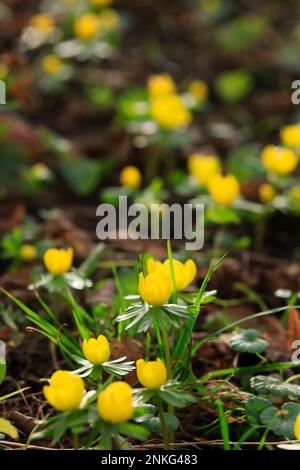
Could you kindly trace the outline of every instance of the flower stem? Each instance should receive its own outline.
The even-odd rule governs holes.
[[[168,380],[172,378],[171,365],[171,360],[169,344],[169,340],[168,336],[167,331],[166,329],[162,329],[162,333],[163,345],[164,349],[165,363],[167,371],[167,376]]]
[[[163,434],[164,442],[164,449],[166,450],[170,449],[169,435],[165,419],[162,402],[158,392],[157,397],[157,402],[160,420]]]

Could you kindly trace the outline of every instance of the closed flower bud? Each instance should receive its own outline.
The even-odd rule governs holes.
[[[263,150],[261,156],[262,162],[265,168],[270,172],[280,175],[286,175],[291,173],[296,167],[298,163],[298,157],[296,153],[291,149],[280,147],[273,145],[267,145]]]
[[[78,409],[84,396],[84,382],[80,377],[70,372],[62,370],[57,370],[52,376],[50,380],[50,385],[44,386],[43,389],[44,394],[48,402],[56,409],[60,411],[70,411]]]
[[[219,160],[216,156],[207,155],[195,154],[189,157],[188,164],[188,169],[190,173],[198,183],[202,186],[206,187],[208,184],[211,177],[221,172],[221,168]]]
[[[272,185],[268,183],[264,183],[260,185],[259,190],[259,197],[261,202],[265,204],[272,202],[272,200],[276,197],[277,193],[277,192],[273,185]]]
[[[197,269],[194,260],[190,259],[184,263],[180,262],[179,260],[173,259],[173,265],[175,281],[177,291],[182,291],[192,282],[196,275]],[[161,263],[150,258],[147,263],[147,269],[150,274],[154,272],[159,269],[163,269],[164,272],[171,277],[171,271],[170,264],[169,260],[166,260],[162,263]]]
[[[300,414],[298,414],[298,415],[295,422],[294,429],[294,433],[297,440],[300,441]]]
[[[161,96],[173,94],[177,93],[176,92],[176,85],[173,79],[170,75],[166,74],[161,74],[159,75],[154,75],[149,78],[148,83],[148,92],[151,98],[155,98]]]
[[[99,365],[105,362],[109,359],[110,355],[110,349],[108,341],[106,337],[100,334],[97,339],[93,338],[88,340],[84,340],[82,347],[85,358],[91,363],[95,365]]]
[[[171,95],[159,96],[150,100],[150,109],[153,119],[162,127],[168,129],[175,129],[185,127],[190,124],[192,120],[192,116],[190,112],[186,107],[181,97],[178,95]]]
[[[281,129],[280,134],[282,144],[286,146],[294,148],[299,147],[300,147],[300,123],[295,124],[287,126]]]
[[[76,36],[80,39],[85,40],[90,40],[95,38],[99,32],[100,28],[100,24],[99,17],[92,13],[86,13],[78,18],[75,22],[74,27],[74,32]]]
[[[42,33],[47,35],[51,33],[54,29],[55,25],[54,20],[51,15],[43,14],[37,14],[31,17],[29,25],[34,28],[38,30]]]
[[[218,174],[213,176],[210,180],[208,184],[208,189],[212,199],[217,204],[225,206],[231,206],[240,194],[240,185],[238,181],[235,176],[230,174],[226,176],[218,175]]]
[[[198,102],[203,102],[208,96],[208,87],[206,83],[204,81],[200,80],[195,80],[193,81],[192,81],[189,87],[189,91],[194,98],[196,98]]]
[[[138,285],[140,295],[144,301],[153,306],[160,306],[166,303],[169,299],[172,293],[172,283],[170,275],[166,274],[164,270],[159,269],[152,273],[148,274],[145,278],[141,272],[139,278],[139,287]]]
[[[152,389],[158,389],[166,383],[167,379],[167,372],[166,368],[161,359],[157,358],[155,361],[151,361],[147,362],[142,359],[136,360],[136,366],[137,376],[139,381],[145,388]]]
[[[61,275],[70,270],[73,260],[73,248],[64,249],[60,249],[50,248],[45,252],[44,257],[44,263],[47,269],[51,274],[56,275]]]
[[[37,250],[36,249],[33,245],[27,244],[23,244],[20,249],[20,256],[22,260],[26,261],[30,261],[36,258],[37,254]]]
[[[120,175],[120,179],[121,185],[132,189],[137,189],[141,186],[142,180],[142,176],[139,169],[137,167],[133,166],[127,166],[121,171]]]
[[[97,405],[98,412],[101,418],[105,421],[113,424],[117,424],[125,422],[129,420],[132,416],[134,410],[132,400],[132,390],[130,386],[125,382],[117,381],[107,386],[105,390],[100,393],[98,398]]]

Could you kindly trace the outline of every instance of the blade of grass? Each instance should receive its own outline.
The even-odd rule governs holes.
[[[225,415],[222,401],[219,399],[217,399],[216,402],[218,409],[219,413],[219,417],[221,432],[222,437],[223,441],[223,446],[224,450],[231,450],[229,434],[229,429],[227,420]]]

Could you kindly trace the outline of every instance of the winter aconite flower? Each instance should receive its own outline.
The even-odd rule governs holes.
[[[295,187],[291,188],[288,194],[291,200],[296,204],[300,204],[300,186],[293,186]]]
[[[120,182],[122,186],[133,189],[137,189],[141,186],[142,180],[142,176],[140,171],[137,167],[133,166],[127,166],[121,171],[120,176]]]
[[[44,72],[49,75],[55,76],[59,75],[63,68],[63,63],[59,57],[53,54],[50,54],[45,56],[42,60],[42,68]]]
[[[63,249],[50,248],[45,252],[44,257],[44,263],[47,269],[51,274],[56,275],[61,275],[70,270],[73,260],[73,248]]]
[[[298,157],[296,153],[291,149],[280,147],[273,145],[267,145],[263,150],[261,156],[262,162],[265,168],[269,171],[276,174],[281,175],[286,175],[291,173],[296,167],[298,163]]]
[[[191,95],[199,102],[202,102],[207,99],[208,95],[208,87],[206,83],[204,81],[200,80],[195,80],[191,82],[191,83],[188,90]]]
[[[300,147],[300,123],[295,124],[291,125],[285,127],[281,129],[280,134],[282,144],[287,145],[285,146],[296,148],[296,147]]]
[[[103,10],[99,16],[99,26],[102,32],[108,32],[115,31],[118,27],[120,23],[120,17],[118,13],[114,10],[109,8],[104,10]]]
[[[89,40],[93,39],[98,35],[100,28],[100,22],[99,18],[96,14],[92,13],[86,13],[81,16],[75,21],[74,26],[74,32],[76,36],[80,39],[85,40]]]
[[[174,94],[172,95],[159,96],[150,100],[150,110],[153,118],[162,128],[171,129],[175,129],[179,128],[184,127],[190,124],[192,120],[192,116],[190,112],[186,107],[182,99],[179,95]]]
[[[50,385],[44,386],[43,391],[48,402],[56,409],[60,411],[70,411],[78,409],[83,398],[84,392],[84,384],[82,378],[70,372],[62,370],[57,370],[52,376],[50,380]]]
[[[158,269],[144,277],[143,273],[140,273],[139,278],[139,286],[138,286],[140,295],[144,301],[151,305],[156,307],[160,306],[164,304],[168,301],[171,296],[173,288],[171,279],[170,275],[166,273],[163,269]]]
[[[155,361],[151,361],[147,362],[142,359],[136,360],[136,366],[137,376],[139,381],[145,388],[152,389],[158,389],[167,382],[167,371],[165,365],[158,357]]]
[[[213,201],[217,204],[225,206],[231,206],[240,194],[240,185],[238,181],[235,176],[230,174],[226,176],[215,174],[210,180],[208,184],[208,190]]]
[[[91,363],[95,365],[99,365],[109,360],[110,354],[110,348],[109,343],[106,337],[100,334],[97,339],[93,338],[88,340],[84,340],[82,347],[85,358]]]
[[[148,83],[148,91],[150,98],[155,98],[166,95],[176,94],[176,85],[173,79],[170,75],[166,74],[161,74],[159,75],[154,75],[149,78]]]
[[[276,197],[277,193],[277,192],[273,185],[272,185],[268,183],[264,183],[262,184],[261,184],[258,191],[259,191],[259,198],[262,203],[265,204],[272,202],[272,200]]]
[[[55,27],[55,25],[53,17],[49,15],[45,14],[37,14],[31,17],[29,25],[34,28],[38,30],[40,32],[46,35],[48,35],[52,33]]]
[[[300,414],[298,414],[298,415],[295,422],[294,427],[294,433],[297,440],[300,441]]]
[[[30,261],[36,258],[37,254],[37,250],[36,249],[33,245],[29,244],[23,244],[20,249],[20,256],[22,260],[26,261]]]
[[[180,262],[179,260],[173,259],[173,264],[174,274],[176,286],[177,291],[182,291],[192,282],[196,275],[197,271],[196,265],[192,259],[190,259],[184,263]],[[166,260],[162,263],[156,261],[152,258],[150,258],[147,263],[147,269],[149,274],[156,272],[158,270],[162,269],[165,273],[171,277],[170,261]]]
[[[189,157],[188,164],[188,168],[190,173],[198,183],[202,186],[206,187],[210,180],[213,175],[220,173],[221,169],[219,159],[215,156],[198,154],[194,154]]]
[[[113,424],[117,424],[125,422],[131,418],[133,413],[132,390],[130,386],[125,382],[116,381],[107,386],[105,390],[100,393],[98,398],[97,405],[98,412],[101,418],[105,421]]]

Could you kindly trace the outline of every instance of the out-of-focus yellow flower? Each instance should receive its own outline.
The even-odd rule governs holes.
[[[59,75],[63,68],[63,63],[61,59],[57,56],[53,54],[50,54],[45,56],[42,60],[42,67],[43,71],[50,75],[54,76]]]
[[[201,102],[207,99],[209,91],[207,85],[204,81],[200,80],[195,80],[191,82],[191,83],[188,90],[197,100],[197,101]]]
[[[167,379],[167,371],[165,366],[161,359],[158,358],[154,361],[145,362],[143,358],[136,361],[136,368],[137,376],[139,381],[145,388],[150,389],[158,389],[166,383]]]
[[[206,187],[211,177],[221,171],[221,168],[219,160],[216,156],[210,155],[194,154],[189,157],[188,162],[188,169],[191,174],[200,185]]]
[[[103,31],[107,32],[114,31],[119,27],[120,23],[120,17],[118,13],[115,10],[111,9],[105,9],[100,13],[99,18],[99,22],[101,31]]]
[[[55,27],[55,23],[53,17],[49,15],[45,14],[37,14],[33,16],[32,16],[29,23],[30,26],[38,30],[43,33],[48,35],[48,34],[52,33]]]
[[[90,40],[95,38],[98,34],[100,30],[100,21],[99,16],[93,13],[86,13],[81,16],[75,21],[74,26],[74,32],[76,37],[83,40]]]
[[[132,390],[130,386],[125,382],[117,381],[107,386],[105,390],[100,393],[98,398],[97,405],[98,412],[101,418],[105,421],[113,424],[117,424],[125,422],[129,420],[132,416],[134,410],[132,400]]]
[[[269,171],[276,174],[281,175],[286,175],[291,173],[296,167],[299,159],[296,153],[292,149],[280,147],[273,145],[267,145],[263,150],[261,156],[262,162],[265,168]]]
[[[294,433],[297,440],[300,441],[300,414],[298,414],[298,415],[295,422],[294,429]]]
[[[44,257],[44,263],[48,271],[54,275],[61,275],[70,270],[73,260],[73,248],[64,249],[60,249],[50,248],[45,252]]]
[[[95,365],[99,365],[105,362],[109,359],[110,355],[110,348],[109,343],[106,337],[101,335],[96,338],[92,338],[88,340],[84,340],[82,347],[85,358],[91,363]]]
[[[22,260],[26,261],[30,261],[36,258],[37,254],[37,250],[36,250],[35,246],[34,246],[30,244],[23,244],[20,249],[20,256]]]
[[[90,0],[92,6],[102,7],[106,7],[112,4],[113,2],[113,0]]]
[[[46,180],[50,178],[51,176],[51,172],[47,166],[43,163],[40,162],[33,165],[32,166],[30,169],[31,172],[34,177],[39,180]]]
[[[177,94],[176,93],[176,85],[172,77],[168,74],[158,74],[160,75],[155,75],[151,76],[148,80],[148,92],[151,99],[156,98],[160,96]]]
[[[210,180],[208,184],[208,189],[211,196],[215,203],[226,206],[230,206],[236,199],[240,193],[240,185],[238,181],[235,176],[230,174],[226,176],[221,176],[223,175],[215,174]]]
[[[144,301],[153,306],[160,306],[166,303],[169,299],[172,293],[172,283],[170,275],[166,273],[163,269],[158,269],[144,277],[143,273],[140,273],[139,278],[139,286],[138,286],[140,295]]]
[[[137,189],[141,186],[142,180],[142,176],[140,171],[137,167],[133,166],[127,166],[121,171],[120,176],[120,181],[121,185],[132,189]]]
[[[266,204],[270,202],[276,197],[277,193],[277,192],[273,185],[272,185],[268,183],[264,183],[260,185],[259,190],[259,198],[262,203]]]
[[[196,275],[197,271],[196,265],[192,259],[190,259],[184,263],[180,262],[179,260],[173,259],[173,264],[174,274],[177,292],[183,290],[192,282]],[[170,262],[168,259],[161,263],[157,261],[150,257],[147,263],[147,270],[149,274],[151,274],[157,271],[162,269],[167,275],[171,276]]]
[[[190,124],[192,120],[192,115],[189,110],[185,107],[184,103],[181,97],[178,95],[172,94],[174,95],[166,95],[157,97],[150,100],[150,111],[154,120],[162,127],[168,129],[174,129],[184,127]]]
[[[289,190],[289,196],[292,200],[294,202],[297,204],[300,204],[300,186],[295,186]]]
[[[285,145],[289,147],[299,147],[300,145],[300,123],[292,125],[290,125],[283,128],[282,128],[280,132],[281,142]]]
[[[6,64],[2,63],[0,63],[0,80],[2,80],[6,78],[9,72],[9,70]]]
[[[70,411],[78,409],[83,398],[84,392],[84,382],[80,377],[68,371],[58,370],[52,376],[50,380],[50,385],[44,386],[43,389],[44,394],[48,402],[56,409],[60,411]]]

